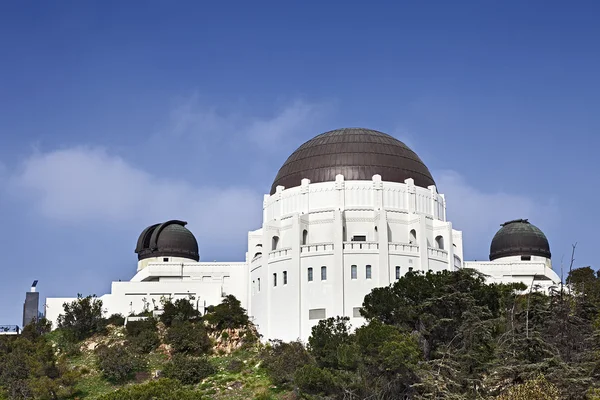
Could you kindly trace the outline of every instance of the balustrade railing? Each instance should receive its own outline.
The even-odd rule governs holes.
[[[389,243],[389,251],[392,252],[416,253],[418,253],[419,249],[419,246],[417,245],[406,243],[397,243],[391,242],[393,243]]]
[[[291,254],[291,248],[281,248],[283,249],[278,249],[270,252],[269,255],[269,259],[282,257],[287,256]]]
[[[447,259],[448,255],[448,252],[445,250],[434,248],[429,247],[428,250],[428,254],[430,257],[434,257],[443,259]]]
[[[301,253],[303,254],[320,252],[329,251],[333,251],[334,246],[333,243],[317,243],[313,244],[303,245],[301,247]]]
[[[364,250],[378,250],[379,248],[379,243],[377,242],[357,241],[353,241],[351,242],[344,242],[343,245],[343,249],[346,250],[353,250],[357,251]]]

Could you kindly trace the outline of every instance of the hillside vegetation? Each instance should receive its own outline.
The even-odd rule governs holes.
[[[573,270],[568,279],[571,288],[546,296],[521,285],[488,285],[480,274],[471,270],[423,274],[410,272],[391,286],[374,289],[364,300],[362,311],[367,323],[354,330],[346,318],[328,318],[315,326],[307,343],[278,341],[262,344],[239,301],[230,295],[202,316],[187,299],[163,302],[164,313],[154,319],[149,309],[141,315],[147,319],[129,321],[124,328],[124,316],[103,317],[101,301],[91,295],[66,304],[57,329],[51,332],[49,324],[43,320],[26,327],[20,337],[0,337],[0,399],[96,399],[100,400],[201,399],[526,399],[600,399],[600,278],[590,267]]]

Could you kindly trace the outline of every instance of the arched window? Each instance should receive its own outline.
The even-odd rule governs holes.
[[[412,229],[410,232],[409,243],[412,244],[416,244],[417,242],[416,230]]]
[[[327,270],[326,266],[322,266],[321,269],[321,280],[327,280]]]
[[[374,229],[374,239],[377,243],[379,241],[379,237],[377,225]]]
[[[278,247],[279,241],[279,237],[277,236],[273,236],[272,239],[272,250],[276,250]]]
[[[302,235],[302,245],[306,245],[308,241],[308,231],[305,229],[304,228]]]
[[[400,279],[401,275],[401,268],[400,266],[396,266],[395,269],[395,279],[398,280]]]
[[[307,271],[308,273],[308,274],[307,278],[309,282],[312,281],[313,281],[313,268],[311,267],[309,267]]]
[[[439,249],[443,250],[444,248],[444,240],[442,236],[440,235],[435,238],[436,246]]]

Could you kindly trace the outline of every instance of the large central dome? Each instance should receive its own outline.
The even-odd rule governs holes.
[[[335,181],[335,175],[342,174],[348,180],[371,180],[373,175],[377,174],[381,175],[383,181],[404,183],[406,179],[410,178],[414,179],[415,185],[425,188],[435,183],[428,169],[416,153],[402,142],[387,134],[373,130],[361,128],[344,128],[327,132],[319,135],[301,145],[297,150],[292,153],[280,169],[272,185],[270,193],[274,194],[278,185],[288,188],[300,186],[302,179],[307,178],[313,183]]]

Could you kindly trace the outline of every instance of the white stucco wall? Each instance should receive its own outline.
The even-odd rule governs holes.
[[[462,268],[462,235],[445,220],[445,198],[432,186],[426,189],[415,186],[411,178],[404,183],[382,182],[377,174],[372,181],[345,181],[340,174],[335,181],[312,184],[304,179],[301,186],[288,189],[279,186],[275,194],[265,196],[262,229],[249,236],[249,253],[253,252],[259,240],[264,253],[250,261],[250,279],[254,290],[250,291],[250,312],[265,339],[306,340],[311,332],[311,328],[323,317],[348,316],[355,327],[365,321],[356,315],[365,297],[373,288],[390,285],[396,278],[396,265],[403,276],[409,269],[425,271]],[[325,280],[321,280],[321,267],[326,267],[327,275]],[[282,284],[284,270],[289,278],[286,286]],[[313,269],[313,281],[308,280],[308,269]],[[351,278],[354,264],[357,271],[356,279]],[[372,269],[370,279],[366,275],[367,265]],[[273,274],[277,274],[277,286],[273,285]],[[260,292],[257,283],[260,278],[261,284]]]

